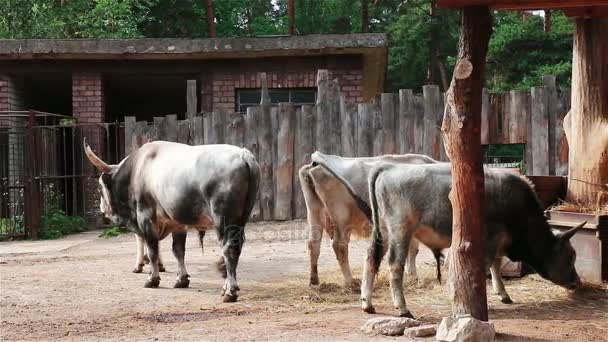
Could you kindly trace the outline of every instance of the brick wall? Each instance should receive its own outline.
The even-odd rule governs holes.
[[[86,137],[88,143],[101,158],[106,158],[105,152],[105,131],[101,125],[96,124],[105,122],[105,106],[103,86],[103,76],[99,73],[73,73],[72,78],[72,116],[77,119],[79,124],[88,124],[81,126],[81,138]],[[100,223],[100,218],[97,213],[99,209],[99,195],[97,191],[98,185],[97,172],[84,156],[82,158],[82,173],[91,176],[83,179],[83,199],[84,209],[91,222]]]
[[[213,68],[213,72],[211,78],[206,74],[202,76],[202,84],[208,82],[211,86],[204,92],[211,98],[202,100],[204,111],[216,111],[220,110],[235,111],[236,89],[259,88],[260,84],[258,77],[259,72],[266,72],[269,88],[316,88],[316,77],[318,69],[329,69],[329,80],[338,79],[341,91],[349,102],[363,102],[363,79],[362,66],[360,60],[353,57],[343,56],[333,58],[306,58],[272,59],[249,61],[242,61],[238,63],[221,63]]]

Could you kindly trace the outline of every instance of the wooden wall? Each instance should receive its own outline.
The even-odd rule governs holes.
[[[287,102],[271,107],[265,73],[258,74],[263,91],[260,106],[248,108],[246,113],[213,112],[200,114],[188,120],[178,120],[176,115],[155,118],[153,123],[135,121],[135,117],[125,117],[125,150],[128,154],[149,140],[166,140],[192,144],[208,144],[225,143],[246,147],[254,153],[261,167],[260,195],[253,214],[253,220],[286,220],[305,217],[306,212],[297,174],[300,167],[310,162],[310,154],[315,151],[346,156],[369,156],[387,154],[420,153],[441,160],[447,161],[440,130],[444,106],[444,95],[436,85],[423,86],[423,94],[415,94],[410,90],[400,90],[398,94],[388,93],[379,94],[372,102],[355,104],[347,102],[340,92],[338,82],[328,79],[328,70],[319,70],[317,74],[317,103],[313,106],[303,106],[297,109]],[[514,91],[498,94],[483,93],[482,144],[526,144],[526,157],[527,175],[565,174],[567,170],[567,147],[562,126],[563,118],[569,108],[569,92],[559,93],[556,88],[554,77],[545,77],[543,86],[527,91]]]

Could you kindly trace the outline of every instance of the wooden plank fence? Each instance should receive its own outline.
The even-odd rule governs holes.
[[[149,140],[166,140],[192,144],[208,144],[227,143],[248,148],[256,156],[261,168],[260,194],[252,216],[254,220],[286,220],[305,217],[306,211],[297,173],[300,167],[310,162],[310,155],[315,151],[346,156],[369,156],[383,154],[422,153],[439,160],[447,160],[440,129],[445,100],[437,85],[423,86],[423,94],[415,94],[410,90],[400,90],[398,94],[383,93],[368,103],[351,104],[345,101],[335,80],[328,80],[328,70],[319,70],[317,76],[317,100],[315,106],[305,105],[295,109],[292,104],[284,103],[273,106],[270,101],[265,73],[259,73],[262,94],[260,106],[248,108],[246,113],[233,113],[219,112],[192,114],[192,105],[188,106],[187,120],[178,120],[176,115],[154,118],[152,123],[142,121],[136,122],[134,117],[125,117],[125,152],[129,153]],[[526,144],[525,164],[529,175],[565,174],[567,170],[567,147],[562,126],[563,118],[569,109],[569,91],[561,92],[556,89],[555,78],[545,77],[543,86],[526,91],[514,91],[498,94],[482,93],[482,144]],[[196,102],[191,94],[193,85],[189,83],[188,98]]]

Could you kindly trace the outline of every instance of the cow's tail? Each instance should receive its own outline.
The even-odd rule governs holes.
[[[368,181],[370,201],[371,209],[370,207],[372,226],[372,239],[370,247],[370,252],[369,257],[372,258],[368,261],[372,271],[377,272],[384,254],[383,252],[384,244],[382,234],[380,227],[380,221],[378,211],[378,202],[376,194],[376,185],[377,179],[382,172],[386,169],[386,165],[380,165],[373,168],[369,176]]]
[[[243,215],[239,223],[243,228],[248,221],[256,201],[259,189],[260,179],[260,168],[258,163],[252,153],[248,149],[243,155],[244,161],[248,171],[249,178],[247,196],[245,203],[245,209]]]

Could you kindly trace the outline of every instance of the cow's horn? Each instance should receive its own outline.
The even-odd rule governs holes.
[[[588,222],[586,221],[583,222],[565,232],[560,235],[560,238],[564,240],[568,240],[579,230]]]
[[[109,165],[99,158],[92,150],[86,141],[86,138],[84,138],[83,141],[84,150],[87,157],[92,164],[101,172],[107,173],[111,171],[113,167]]]

